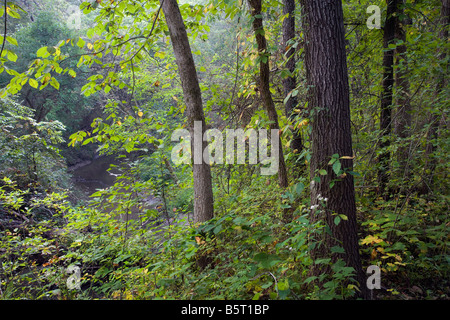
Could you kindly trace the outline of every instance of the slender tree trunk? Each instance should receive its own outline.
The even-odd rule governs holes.
[[[437,163],[437,159],[434,154],[437,148],[436,145],[436,141],[438,137],[439,127],[439,115],[432,113],[429,116],[430,127],[427,136],[427,142],[425,152],[425,157],[424,176],[420,192],[426,194],[431,191],[433,183],[433,178]],[[440,39],[446,42],[449,36],[450,12],[450,0],[442,0],[440,23],[441,27],[439,34]],[[448,82],[447,78],[448,72],[448,64],[447,64],[443,73],[437,83],[435,94],[436,98],[438,98],[443,88],[446,88]],[[440,48],[439,60],[446,61],[447,53],[445,48]]]
[[[261,0],[247,0],[251,8],[251,13],[253,20],[253,28],[258,46],[258,50],[261,57],[260,62],[260,81],[259,86],[261,97],[270,121],[271,120],[270,129],[279,129],[278,115],[270,91],[270,82],[269,55],[267,51],[267,44],[264,31],[262,16],[262,7]],[[284,159],[283,150],[281,140],[279,137],[279,159],[278,180],[279,184],[282,188],[286,188],[288,185],[288,181],[286,165]]]
[[[282,43],[287,61],[286,62],[286,68],[292,75],[282,80],[284,92],[284,96],[287,97],[296,87],[296,79],[294,75],[296,62],[295,53],[295,48],[289,45],[289,41],[295,38],[295,0],[283,0],[283,15],[289,14],[283,21],[283,34]],[[294,120],[295,117],[294,108],[298,105],[297,96],[292,96],[286,101],[285,108],[286,115],[290,120],[295,129],[292,129],[293,137],[291,144],[292,150],[297,153],[301,152],[303,148],[302,138]]]
[[[324,221],[331,231],[332,236],[325,234],[324,245],[315,248],[311,253],[314,259],[329,256],[331,246],[341,246],[346,250],[344,254],[333,253],[332,257],[335,262],[339,257],[356,270],[356,279],[359,283],[361,296],[367,298],[366,278],[360,260],[357,229],[354,181],[352,175],[340,172],[337,176],[328,164],[335,153],[346,158],[340,160],[342,170],[347,172],[352,170],[352,142],[350,122],[350,106],[348,76],[345,46],[345,32],[341,0],[302,0],[301,4],[305,15],[304,25],[305,47],[305,61],[308,90],[308,100],[311,112],[312,133],[311,184],[311,202],[313,206],[317,205],[318,209],[311,210],[311,221]],[[332,270],[314,264],[312,270],[313,274],[318,275]],[[313,181],[319,169],[327,170],[327,175],[320,175],[320,182]],[[340,214],[345,215],[347,219],[342,219],[336,226],[335,217]],[[325,205],[321,198],[329,199]]]
[[[186,109],[188,124],[192,142],[191,146],[193,157],[195,156],[194,151],[194,145],[198,144],[202,146],[202,152],[207,146],[207,142],[203,141],[203,135],[206,129],[206,126],[200,89],[196,70],[185,26],[176,0],[160,0],[170,35],[173,48],[177,63],[186,105]],[[211,175],[209,162],[201,161],[201,164],[193,163],[194,195],[194,222],[201,222],[206,221],[212,218],[214,213],[213,206],[213,197]],[[194,133],[194,121],[200,121],[202,125],[201,141],[196,141],[196,136]]]
[[[401,143],[396,156],[400,166],[400,173],[405,179],[410,176],[409,164],[409,149],[405,141],[410,136],[411,118],[410,89],[410,85],[408,79],[408,61],[406,56],[407,52],[406,41],[406,34],[403,26],[406,22],[406,19],[397,18],[395,38],[404,42],[396,47],[396,64],[398,68],[395,75],[395,80],[397,92],[397,103],[398,107],[396,113],[394,124],[394,130]],[[398,16],[400,17],[404,15],[404,0],[399,0]]]
[[[383,70],[382,91],[380,111],[380,126],[381,136],[379,146],[380,149],[384,149],[390,146],[390,137],[392,126],[392,108],[393,96],[394,74],[393,65],[394,67],[394,49],[391,49],[387,46],[395,41],[396,21],[396,15],[398,4],[398,0],[386,0],[387,4],[387,15],[384,28],[383,43],[384,50],[383,63]],[[386,195],[386,188],[389,177],[389,164],[390,156],[389,151],[384,150],[378,157],[378,176],[379,190],[382,195]]]

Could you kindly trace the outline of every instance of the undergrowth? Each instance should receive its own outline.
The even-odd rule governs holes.
[[[358,288],[353,279],[354,271],[341,260],[333,262],[329,259],[312,260],[309,253],[314,246],[320,245],[320,234],[327,230],[320,222],[312,225],[309,220],[310,209],[307,197],[300,196],[305,186],[301,179],[280,198],[279,189],[268,180],[254,175],[250,183],[232,183],[230,189],[218,187],[216,191],[216,216],[208,222],[198,225],[193,224],[190,215],[175,206],[179,201],[176,196],[177,186],[166,186],[167,201],[156,210],[147,210],[137,219],[123,219],[135,207],[140,205],[139,196],[147,184],[118,184],[96,194],[94,205],[73,207],[61,197],[54,196],[40,201],[38,205],[61,215],[57,218],[38,219],[8,226],[2,219],[0,255],[1,299],[284,299],[353,299]],[[373,205],[359,207],[361,250],[364,268],[374,264],[380,266],[382,288],[373,292],[375,299],[447,299],[449,272],[447,198],[439,195],[432,201],[421,198],[400,198],[387,201],[368,195],[358,199],[360,204],[373,200]],[[14,191],[14,185],[10,183],[1,187],[2,213],[12,215],[19,212],[30,219],[33,210],[27,205],[26,195]],[[315,264],[329,264],[331,272],[317,277],[310,274],[311,265]],[[291,210],[294,218],[286,224],[282,213],[287,209]],[[105,201],[115,203],[107,213],[99,209],[105,207]],[[242,180],[251,178],[251,171],[247,176],[241,175]],[[80,274],[72,272],[76,266]],[[339,251],[339,246],[330,250]]]

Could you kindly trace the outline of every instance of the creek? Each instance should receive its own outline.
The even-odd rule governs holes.
[[[82,190],[87,197],[93,194],[98,189],[103,189],[114,185],[116,177],[114,176],[120,172],[114,168],[108,171],[111,164],[120,166],[121,162],[116,159],[115,156],[101,156],[89,161],[85,161],[71,167],[69,169],[72,173],[74,185]],[[121,219],[125,221],[132,219],[140,221],[139,213],[149,209],[156,209],[162,205],[162,200],[159,198],[152,195],[150,189],[147,195],[142,195],[144,210],[133,207],[128,215],[121,215]],[[177,221],[179,224],[181,219],[188,219],[188,215],[183,213],[177,214],[175,219],[167,220],[163,212],[160,212],[160,217],[159,219],[163,226]],[[186,224],[186,222],[181,222],[182,224]]]
[[[102,157],[97,157],[92,160],[85,161],[74,166],[68,169],[72,172],[73,182],[77,188],[78,188],[88,197],[99,189],[107,188],[115,184],[116,175],[120,173],[118,169],[113,168],[109,170],[111,164],[120,166],[121,162],[117,160],[114,156],[100,156]],[[145,197],[144,202],[145,209],[155,209],[160,204],[160,200],[151,195]],[[125,215],[121,217],[123,220],[132,219],[139,219],[139,210],[136,208],[131,208],[131,211],[126,218]]]
[[[94,193],[97,189],[101,189],[109,187],[113,185],[115,181],[115,176],[108,171],[111,164],[118,164],[118,160],[115,160],[114,156],[103,156],[101,157],[97,157],[92,160],[88,160],[75,165],[68,170],[72,172],[74,184],[80,189],[88,196]]]

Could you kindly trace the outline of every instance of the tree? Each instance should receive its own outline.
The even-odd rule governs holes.
[[[295,118],[294,108],[297,106],[298,102],[297,95],[293,96],[292,93],[296,88],[296,77],[294,76],[296,60],[295,57],[295,49],[290,42],[295,38],[295,10],[296,6],[294,0],[283,0],[283,15],[288,15],[283,21],[282,27],[283,31],[282,43],[286,59],[286,67],[290,74],[283,81],[284,94],[285,98],[289,97],[285,104],[285,109],[286,115],[292,122]],[[291,144],[291,149],[299,153],[303,148],[302,138],[297,128],[295,128],[295,123],[293,123],[294,129],[292,130],[293,134],[293,138]]]
[[[161,5],[169,31],[172,44],[177,63],[186,105],[186,110],[189,130],[191,135],[191,150],[194,151],[194,143],[200,143],[195,141],[194,126],[195,121],[202,122],[202,138],[206,128],[201,92],[196,70],[187,34],[181,13],[176,0],[161,0]],[[193,166],[194,184],[194,222],[201,222],[206,221],[212,218],[214,214],[212,185],[210,164],[203,161],[199,164],[194,162]],[[201,143],[203,151],[207,147],[207,143],[203,140]],[[192,153],[195,158],[194,152]]]
[[[332,233],[325,235],[325,246],[316,247],[311,254],[314,259],[326,256],[331,247],[342,246],[345,251],[343,258],[349,267],[353,267],[356,273],[356,279],[359,283],[361,295],[366,298],[365,275],[362,268],[359,252],[358,242],[354,181],[352,175],[352,141],[350,123],[349,89],[345,45],[345,31],[344,27],[342,5],[340,1],[325,1],[301,0],[304,15],[305,61],[308,90],[308,102],[310,109],[312,128],[312,156],[310,165],[311,183],[311,205],[317,209],[311,211],[310,219],[314,222],[319,220],[324,221]],[[329,270],[324,270],[321,265],[315,264],[312,271],[317,276]],[[332,257],[335,262],[339,257],[339,253],[334,253]],[[321,203],[321,199],[327,199],[326,206]],[[319,171],[321,177],[315,177]]]
[[[430,124],[427,135],[427,141],[424,158],[426,159],[424,170],[424,178],[422,179],[421,192],[425,194],[429,192],[433,184],[433,178],[437,164],[437,159],[434,155],[436,148],[436,141],[438,138],[439,127],[440,123],[438,114],[430,113],[428,123]],[[450,0],[442,0],[440,19],[441,28],[439,32],[439,38],[443,41],[447,41],[449,34],[448,27],[450,23]],[[447,85],[448,63],[446,63],[444,70],[440,76],[436,85],[435,94],[436,98],[439,99],[440,94]],[[447,52],[445,48],[439,48],[439,60],[445,61],[447,56]]]
[[[24,105],[29,107],[35,110],[35,118],[37,122],[49,120],[58,120],[65,124],[67,129],[66,136],[78,129],[84,117],[88,115],[96,101],[79,95],[80,89],[87,79],[89,72],[80,72],[77,77],[69,75],[56,75],[57,80],[60,84],[59,91],[50,86],[39,91],[38,86],[41,79],[34,79],[24,82],[23,88],[18,94],[19,101],[23,100]],[[53,11],[41,11],[34,15],[34,21],[22,26],[15,34],[20,49],[17,53],[17,60],[13,65],[15,70],[19,72],[24,73],[28,71],[31,65],[35,68],[37,55],[36,52],[42,47],[52,47],[57,45],[63,39],[72,39],[76,33],[60,22]],[[0,85],[3,86],[9,82],[14,74],[9,74],[5,72],[0,75]],[[80,48],[67,46],[63,49],[66,54],[75,55],[81,53]],[[72,67],[76,67],[76,61],[69,61]]]
[[[398,10],[398,16],[395,31],[395,38],[400,40],[400,44],[397,45],[395,54],[397,58],[395,62],[398,68],[395,74],[395,83],[397,90],[397,107],[394,124],[394,130],[398,138],[401,138],[401,145],[398,150],[397,157],[403,177],[408,177],[410,173],[408,161],[408,148],[405,144],[405,140],[410,136],[411,116],[410,89],[410,84],[408,78],[408,65],[405,28],[404,26],[407,22],[404,12],[404,0],[400,0],[400,4]]]
[[[248,0],[251,10],[253,31],[254,31],[258,47],[259,55],[260,75],[259,84],[259,88],[263,104],[264,105],[270,122],[270,129],[279,129],[278,117],[274,102],[270,90],[270,78],[269,59],[270,55],[267,51],[267,43],[264,31],[262,15],[262,0]],[[278,178],[279,187],[285,188],[288,186],[288,182],[286,166],[284,159],[281,138],[279,138],[279,155]]]
[[[378,171],[378,181],[380,193],[385,195],[387,182],[389,177],[388,172],[390,155],[387,149],[390,145],[390,141],[389,137],[391,133],[392,125],[392,108],[393,96],[394,74],[394,48],[388,46],[394,42],[397,23],[396,13],[398,6],[398,0],[386,0],[387,4],[387,16],[383,32],[383,43],[384,51],[382,67],[383,65],[383,74],[381,100],[380,113],[380,132],[381,134],[379,146],[382,150],[378,158],[378,162],[379,166]]]

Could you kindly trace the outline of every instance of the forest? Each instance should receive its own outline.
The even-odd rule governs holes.
[[[449,143],[449,0],[111,0],[3,0],[0,9],[0,300],[450,300]]]

